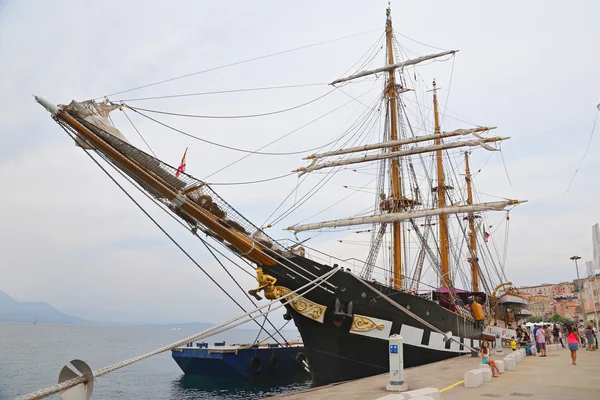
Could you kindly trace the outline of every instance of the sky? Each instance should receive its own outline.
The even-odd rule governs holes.
[[[382,80],[365,80],[332,92],[326,83],[346,74],[383,34],[387,1],[278,2],[274,1],[183,2],[9,2],[0,0],[0,180],[4,188],[0,205],[0,289],[21,301],[46,301],[61,310],[92,319],[112,319],[120,322],[223,321],[241,311],[127,199],[123,193],[77,148],[32,97],[37,94],[59,104],[109,95],[110,99],[153,109],[217,116],[248,115],[290,108],[324,97],[300,109],[263,118],[231,119],[188,119],[164,116],[156,118],[208,140],[243,149],[255,149],[290,132],[289,136],[266,149],[283,153],[315,148],[340,135],[377,95]],[[597,49],[599,4],[593,1],[563,2],[554,1],[422,2],[392,1],[392,16],[400,44],[420,55],[440,51],[431,47],[460,50],[452,61],[427,65],[417,70],[424,89],[436,77],[443,106],[442,129],[448,130],[476,125],[498,126],[497,135],[512,137],[502,145],[502,155],[474,150],[471,168],[478,171],[478,193],[487,201],[501,197],[528,199],[528,203],[511,210],[505,273],[518,286],[575,279],[572,254],[592,260],[591,226],[600,220],[596,199],[600,193],[597,180],[599,140],[595,137],[569,191],[565,192],[587,146],[600,98],[600,53]],[[214,173],[244,155],[177,134],[129,112],[134,124],[159,157],[175,166],[188,146],[188,173],[212,183],[244,182],[283,175],[304,164],[303,155],[250,157],[220,172]],[[275,239],[291,237],[279,228],[301,221],[338,218],[372,204],[372,194],[358,192],[342,205],[314,218],[310,217],[347,195],[342,185],[368,185],[372,178],[341,173],[332,180],[333,185],[269,232]],[[254,185],[214,185],[215,190],[258,226],[262,224],[299,181],[291,176],[273,182]],[[136,193],[136,197],[223,287],[247,307],[249,303],[200,243]],[[346,232],[337,236],[325,234],[314,240],[312,245],[342,257],[366,258],[366,247],[339,244],[353,235]],[[302,87],[145,101],[134,99],[175,94],[306,84]],[[145,150],[145,146],[124,115],[116,111],[113,120],[131,142]],[[228,265],[243,289],[256,285],[252,277]],[[204,70],[194,76],[124,93],[113,93]],[[215,68],[279,52],[285,53],[227,67]],[[504,227],[495,234],[504,248]],[[490,217],[496,226],[505,214]],[[378,57],[371,66],[381,65],[384,58]],[[316,183],[320,176],[306,178]]]

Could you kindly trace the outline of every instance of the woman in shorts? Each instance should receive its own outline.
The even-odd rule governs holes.
[[[567,340],[569,349],[571,353],[572,363],[572,365],[576,365],[577,356],[577,352],[579,348],[580,340],[579,341],[579,336],[574,330],[571,324],[567,328]]]
[[[482,364],[485,365],[487,364],[490,365],[493,377],[498,377],[499,374],[502,374],[499,370],[495,361],[490,358],[490,349],[488,341],[484,341],[480,350],[481,360]]]

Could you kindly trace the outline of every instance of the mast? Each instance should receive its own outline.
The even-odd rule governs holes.
[[[477,248],[475,228],[475,219],[476,217],[473,212],[469,212],[467,218],[469,222],[470,238],[470,252],[471,254],[468,260],[471,265],[471,270],[472,276],[471,280],[472,284],[472,292],[479,292],[478,277],[478,265]],[[465,178],[467,187],[468,201],[469,206],[473,204],[471,177],[469,162],[469,153],[465,151],[465,165],[466,173]]]
[[[441,214],[439,217],[439,244],[441,267],[440,285],[445,288],[450,287],[449,266],[449,253],[448,230],[447,214]],[[437,196],[438,208],[443,209],[446,205],[445,192],[446,188],[444,184],[443,153],[443,149],[436,150],[437,172],[437,188],[433,188],[437,191]],[[441,134],[439,119],[436,83],[434,79],[433,84],[433,95],[435,134]],[[435,139],[435,145],[441,145],[441,136]]]
[[[393,287],[396,289],[401,289],[403,285],[402,274],[401,255],[401,222],[395,221],[392,226],[393,236]],[[397,127],[397,111],[395,74],[395,70],[391,69],[388,74],[388,97],[391,120],[391,140],[398,140]],[[391,180],[393,200],[393,205],[392,212],[399,212],[398,207],[400,204],[400,197],[401,190],[400,186],[399,165],[399,159],[396,157],[391,159]],[[391,15],[391,8],[386,8],[386,37],[388,57],[388,65],[394,65],[393,42],[393,35]],[[392,147],[392,152],[398,151],[398,146]]]

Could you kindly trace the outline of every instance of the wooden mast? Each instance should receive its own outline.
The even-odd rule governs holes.
[[[470,256],[468,259],[471,265],[472,280],[472,292],[479,292],[478,277],[478,265],[477,248],[475,226],[475,213],[469,212],[467,218],[469,222],[470,238]],[[468,200],[468,204],[472,206],[473,202],[471,176],[469,162],[469,153],[465,151],[465,167],[466,173],[465,177],[467,188]]]
[[[403,285],[401,258],[401,222],[393,222],[392,230],[393,232],[393,287],[396,289],[401,289]],[[388,95],[389,113],[391,117],[391,140],[398,140],[397,125],[397,109],[396,94],[395,71],[391,69],[389,72],[387,94]],[[391,180],[393,200],[393,205],[392,212],[399,212],[401,193],[400,186],[399,163],[398,157],[391,160]],[[386,10],[386,36],[388,59],[388,65],[394,64],[393,43],[393,35],[391,15],[391,10],[388,6]],[[398,147],[392,147],[392,152],[398,150]]]
[[[439,216],[439,244],[441,267],[440,285],[445,288],[450,287],[449,264],[449,255],[448,226],[447,215],[443,214]],[[437,163],[437,188],[433,189],[437,191],[437,196],[438,208],[444,208],[446,205],[443,162],[443,150],[439,149],[436,153]],[[434,79],[433,84],[433,95],[435,134],[441,134],[440,130],[436,83]],[[436,138],[434,144],[441,145],[441,138]]]

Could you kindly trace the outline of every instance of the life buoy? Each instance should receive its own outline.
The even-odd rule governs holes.
[[[279,363],[279,359],[274,355],[272,355],[269,361],[269,363],[270,369],[274,371],[278,369]]]
[[[248,370],[253,374],[258,374],[261,372],[263,365],[261,358],[257,356],[253,356],[250,360],[248,364]]]

